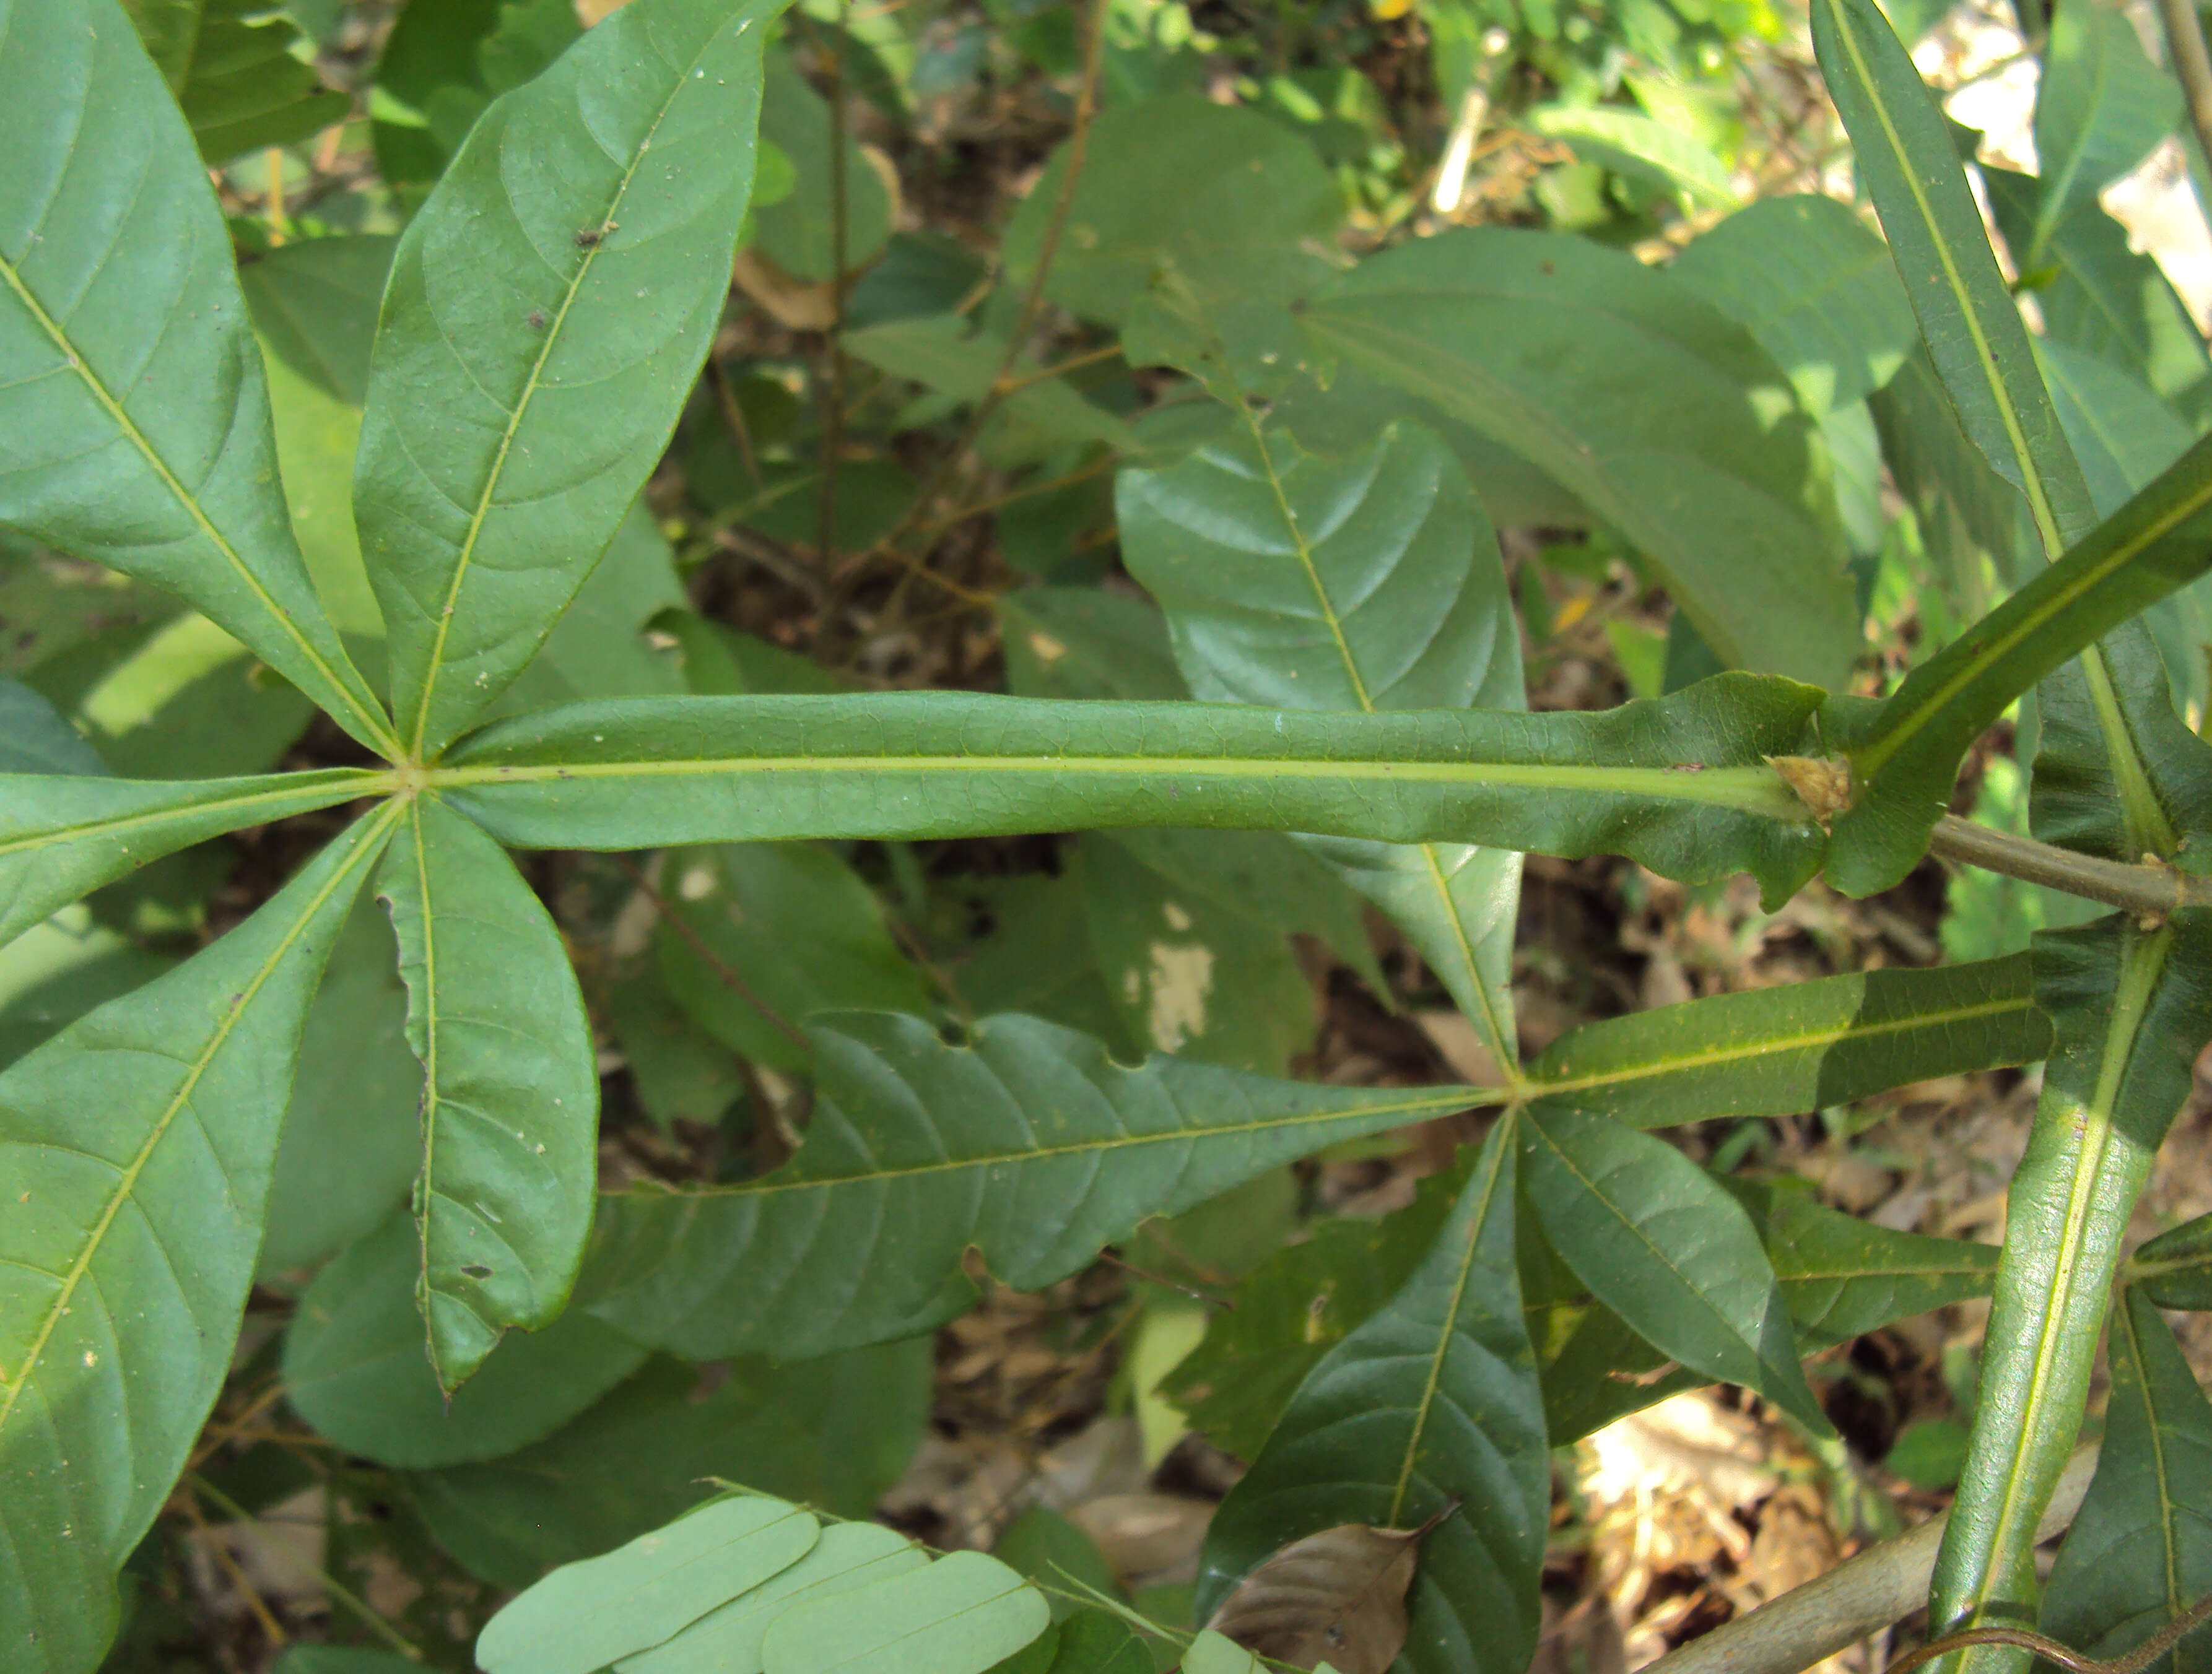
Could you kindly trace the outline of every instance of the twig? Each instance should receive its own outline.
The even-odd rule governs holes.
[[[2159,0],[2159,9],[2167,42],[2170,62],[2183,90],[2191,123],[2200,145],[2208,156],[2212,156],[2212,64],[2193,0]]]
[[[707,371],[720,413],[738,447],[744,468],[757,492],[763,489],[765,485],[746,420],[719,355],[710,351],[706,362]]]
[[[2196,878],[2166,863],[2149,858],[2136,865],[2084,855],[1945,815],[1931,833],[1929,852],[2155,919],[2182,908],[2212,906],[2212,879]]]
[[[1085,13],[1083,61],[1066,158],[1054,208],[1038,250],[1036,267],[991,383],[957,437],[896,525],[870,549],[868,557],[892,550],[927,517],[929,508],[999,406],[1019,385],[1010,382],[1010,375],[1043,308],[1045,289],[1085,163],[1091,128],[1095,116],[1103,55],[1104,0],[1092,0]]]
[[[421,1662],[423,1652],[362,1599],[321,1567],[307,1566],[332,1597],[356,1615],[368,1629],[397,1653],[410,1661]],[[259,1520],[196,1473],[188,1473],[184,1480],[189,1494],[204,1499],[227,1517],[240,1523],[256,1523]]]
[[[179,1502],[193,1531],[230,1580],[272,1647],[280,1648],[289,1643],[289,1637],[227,1546],[214,1533],[191,1491],[182,1495]]]
[[[1796,1674],[1897,1622],[1923,1604],[1948,1514],[1947,1511],[1899,1538],[1879,1544],[1827,1574],[1649,1664],[1639,1674]],[[2071,1523],[2094,1472],[2098,1451],[2094,1444],[2077,1450],[2062,1474],[2036,1534],[2039,1542],[2056,1536]]]
[[[1993,1625],[1963,1629],[1939,1637],[1888,1665],[1886,1674],[1905,1674],[1934,1659],[1976,1644],[2003,1644],[2027,1649],[2074,1674],[2137,1674],[2172,1650],[2212,1616],[2212,1595],[2207,1595],[2160,1631],[2133,1649],[2106,1660],[2087,1658],[2043,1635],[2022,1628]]]
[[[829,59],[828,88],[832,274],[830,282],[832,316],[827,330],[830,360],[830,379],[823,448],[817,550],[824,566],[835,561],[835,500],[838,465],[844,440],[847,363],[842,337],[845,324],[848,228],[848,201],[846,161],[846,63],[850,0],[839,0],[832,48]]]

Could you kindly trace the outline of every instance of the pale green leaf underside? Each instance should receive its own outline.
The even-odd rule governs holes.
[[[224,1380],[261,1237],[263,1211],[301,1028],[325,959],[395,817],[389,810],[357,823],[243,925],[184,966],[87,1016],[0,1074],[0,1175],[9,1182],[8,1211],[0,1220],[0,1616],[12,1639],[8,1665],[41,1674],[75,1674],[97,1662],[114,1625],[112,1575],[157,1513]]]
[[[918,838],[1056,829],[1170,825],[1283,829],[1401,842],[1469,843],[1565,854],[1624,853],[1668,876],[1705,878],[1751,870],[1771,901],[1788,895],[1818,865],[1826,839],[1765,759],[1805,749],[1820,693],[1779,679],[1727,675],[1662,700],[1596,713],[1438,713],[1333,714],[1216,706],[1032,701],[961,694],[660,700],[586,703],[495,725],[468,740],[428,781],[501,840],[518,846],[629,849],[653,844],[803,837]]]
[[[233,779],[161,782],[89,776],[0,774],[0,943],[4,943],[73,901],[161,857],[220,834],[338,804],[386,788],[381,776],[354,768],[325,770]]]
[[[410,752],[433,758],[527,663],[596,563],[665,446],[721,315],[732,250],[750,191],[766,28],[781,0],[636,0],[586,33],[544,73],[491,104],[399,244],[385,296],[357,454],[355,496],[364,555],[387,628],[395,710]]]
[[[389,725],[318,603],[289,526],[277,476],[263,365],[241,297],[228,233],[190,136],[163,83],[114,0],[0,0],[0,519],[54,546],[146,579],[185,598],[307,693],[359,740],[378,749],[391,742]]]
[[[416,1185],[422,1256],[421,1296],[434,1371],[446,1388],[454,1387],[483,1360],[507,1326],[544,1326],[564,1305],[590,1226],[597,1165],[598,1077],[590,1026],[567,949],[550,917],[496,843],[467,818],[428,797],[416,798],[378,875],[377,893],[391,910],[409,997],[408,1040],[425,1067],[422,1171]]]

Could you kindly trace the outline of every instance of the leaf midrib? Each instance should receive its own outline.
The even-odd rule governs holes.
[[[395,803],[374,814],[356,847],[308,903],[227,1010],[205,1048],[191,1064],[185,1078],[130,1163],[119,1172],[116,1185],[70,1266],[30,1343],[22,1364],[0,1398],[0,1428],[3,1428],[40,1363],[46,1348],[103,1244],[108,1231],[175,1119],[255,999],[327,901],[357,870],[374,858],[400,810]]]
[[[333,784],[283,784],[230,798],[220,798],[45,829],[23,837],[0,840],[0,858],[48,846],[124,834],[134,830],[184,821],[210,814],[224,818],[247,814],[266,803],[293,804],[302,798],[322,798],[319,803],[290,810],[300,813],[392,788],[389,776],[362,769],[333,769],[329,772],[359,776]],[[305,781],[318,775],[302,774],[277,776]],[[240,817],[238,825],[261,823],[257,818]],[[118,781],[150,786],[159,781]]]
[[[584,246],[583,255],[546,329],[501,439],[456,559],[454,570],[437,623],[408,747],[410,759],[420,761],[436,688],[445,667],[445,649],[461,592],[507,461],[555,348],[561,343],[567,317],[605,244],[604,238]],[[698,53],[678,73],[634,150],[599,218],[602,227],[612,221],[668,112],[703,59],[722,42],[726,25],[710,34]],[[459,354],[449,343],[448,349],[458,361]]]
[[[0,275],[118,430],[125,435],[206,539],[212,544],[270,619],[276,623],[348,709],[371,746],[384,754],[397,753],[398,740],[380,713],[353,690],[276,601],[231,543],[216,525],[94,369],[22,279],[16,264],[0,257]]]

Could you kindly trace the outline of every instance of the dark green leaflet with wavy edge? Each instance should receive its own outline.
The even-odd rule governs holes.
[[[1424,712],[1359,716],[1183,704],[1045,701],[962,694],[636,700],[575,705],[491,725],[466,741],[428,781],[502,840],[516,846],[625,849],[655,844],[805,837],[915,838],[1083,828],[1169,825],[1282,829],[1401,842],[1467,842],[1564,854],[1622,852],[1669,876],[1707,878],[1750,870],[1771,902],[1785,897],[1819,866],[1824,836],[1765,759],[1808,745],[1819,692],[1784,680],[1724,675],[1665,699],[1595,713]]]
[[[409,1000],[408,1040],[425,1068],[422,1171],[415,1187],[422,1246],[421,1293],[433,1368],[444,1387],[453,1388],[483,1361],[506,1327],[547,1325],[566,1301],[590,1227],[597,1166],[598,1075],[589,1022],[563,941],[548,913],[497,844],[469,820],[428,797],[416,798],[379,873],[376,893],[391,908]]]
[[[2172,1332],[2149,1297],[2130,1288],[2111,1311],[2108,1337],[2112,1386],[2097,1472],[2046,1586],[2039,1628],[2087,1657],[2104,1659],[2131,1648],[2181,1614],[2212,1588],[2212,1409]],[[2153,1674],[2196,1674],[2212,1664],[2212,1647],[2194,1635],[2153,1667]]]
[[[433,758],[527,663],[601,555],[667,440],[720,317],[733,247],[751,189],[763,40],[782,0],[636,0],[586,33],[546,72],[494,102],[401,239],[383,302],[356,460],[356,500],[363,552],[386,624],[398,730],[411,755]]]
[[[0,943],[11,939],[65,905],[156,858],[217,834],[337,804],[387,788],[380,776],[355,769],[326,770],[232,779],[161,782],[79,775],[0,774]]]
[[[240,291],[228,232],[183,118],[114,0],[0,1],[0,519],[57,547],[151,580],[188,600],[303,690],[364,744],[388,744],[391,727],[318,603],[290,528],[278,480],[263,364]]]
[[[1494,1125],[1431,1252],[1398,1291],[1307,1375],[1259,1457],[1215,1513],[1202,1559],[1196,1615],[1202,1621],[1237,1581],[1282,1544],[1344,1522],[1408,1528],[1455,1499],[1461,1508],[1425,1541],[1409,1600],[1412,1626],[1400,1665],[1419,1674],[1522,1674],[1535,1646],[1540,1615],[1538,1591],[1549,1510],[1550,1477],[1542,1398],[1521,1302],[1514,1235],[1516,1118]]]
[[[1711,1378],[1755,1387],[1819,1434],[1833,1434],[1803,1377],[1788,1313],[1755,1228],[1726,1190],[1673,1147],[1620,1124],[1570,1109],[1531,1107],[1522,1126],[1528,1194],[1553,1249],[1598,1299],[1619,1313],[1638,1333],[1682,1364]]]
[[[1753,338],[1685,284],[1583,239],[1519,229],[1456,230],[1402,245],[1334,280],[1303,308],[1300,330],[1316,349],[1426,400],[1540,467],[1650,558],[1676,601],[1726,663],[1839,686],[1861,640],[1825,453],[1786,377]]]
[[[11,1200],[0,1226],[0,1649],[12,1674],[73,1674],[95,1665],[115,1626],[113,1574],[157,1514],[225,1379],[262,1233],[262,1217],[300,1032],[324,961],[397,815],[385,810],[354,825],[242,925],[182,967],[87,1016],[0,1074],[0,1166]]]
[[[1115,488],[1124,561],[1166,610],[1178,664],[1200,701],[1346,711],[1525,707],[1517,632],[1494,531],[1448,449],[1419,426],[1392,427],[1371,446],[1340,461],[1308,455],[1287,435],[1266,434],[1242,405],[1243,429],[1167,470],[1121,472]],[[1344,878],[1401,924],[1510,1075],[1517,1057],[1509,968],[1522,863],[1516,852],[1454,845],[1395,846],[1316,839]]]
[[[2034,1003],[2029,960],[2023,955],[1951,967],[1866,972],[1710,998],[1583,1025],[1563,1034],[1528,1066],[1529,1096],[1547,1107],[1580,1108],[1644,1129],[1723,1116],[1782,1115],[1823,1108],[1922,1079],[2036,1061],[2048,1050],[2051,1028]]]
[[[799,1155],[776,1174],[742,1185],[678,1192],[645,1189],[605,1197],[579,1300],[629,1336],[698,1359],[755,1350],[795,1359],[926,1330],[968,1304],[973,1290],[958,1270],[963,1250],[976,1245],[998,1277],[1018,1289],[1035,1289],[1076,1271],[1151,1214],[1173,1214],[1323,1145],[1462,1108],[1483,1096],[1471,1089],[1344,1089],[1279,1081],[1155,1056],[1136,1070],[1115,1065],[1096,1040],[1036,1019],[1011,1016],[985,1021],[969,1046],[947,1046],[924,1020],[891,1014],[841,1013],[809,1028],[818,1063],[815,1113]]]
[[[2072,1445],[2086,1398],[2097,1334],[2128,1216],[2167,1125],[2189,1090],[2191,1062],[2212,1028],[2212,923],[2193,912],[2148,931],[2118,915],[2079,929],[2040,934],[2034,945],[2039,999],[2057,1031],[2036,1121],[2008,1194],[2007,1241],[1990,1316],[1972,1445],[1931,1589],[1931,1617],[1948,1628],[2000,1606],[2032,1601],[2033,1530],[2057,1473]]]

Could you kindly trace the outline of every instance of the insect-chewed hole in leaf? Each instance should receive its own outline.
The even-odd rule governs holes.
[[[1342,1674],[1384,1674],[1401,1650],[1408,1629],[1406,1600],[1423,1538],[1457,1507],[1454,1504],[1410,1532],[1347,1523],[1319,1531],[1281,1548],[1254,1569],[1219,1606],[1206,1626],[1263,1658],[1311,1671],[1325,1662]]]
[[[480,1264],[465,1264],[460,1270],[467,1277],[480,1280],[487,1279],[492,1277],[493,1270],[489,1267]]]

